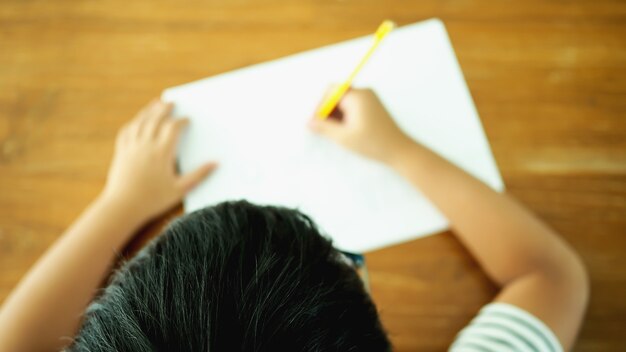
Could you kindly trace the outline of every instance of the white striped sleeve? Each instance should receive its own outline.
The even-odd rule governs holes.
[[[458,334],[456,339],[450,348],[449,352],[462,352],[466,351],[491,352],[509,351],[520,352],[563,352],[561,345],[552,331],[540,320],[528,312],[513,305],[502,303],[491,303],[482,308],[478,315]]]

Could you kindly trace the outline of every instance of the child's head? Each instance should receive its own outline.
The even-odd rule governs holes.
[[[300,212],[284,208],[256,206],[243,201],[224,203],[192,213],[172,223],[164,233],[116,272],[102,296],[89,306],[82,328],[68,351],[352,351],[388,351],[390,344],[382,328],[374,305],[355,271],[344,262],[328,240],[321,236],[313,222]]]

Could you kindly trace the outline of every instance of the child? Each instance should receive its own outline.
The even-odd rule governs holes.
[[[104,190],[57,242],[40,259],[5,302],[0,312],[0,351],[144,351],[167,350],[214,351],[386,351],[392,349],[371,300],[350,261],[320,235],[311,219],[296,211],[277,207],[262,207],[243,202],[229,202],[195,212],[173,222],[166,231],[114,274],[110,284],[91,305],[100,283],[108,274],[117,254],[137,229],[174,205],[217,166],[212,162],[187,175],[177,175],[174,166],[174,151],[180,133],[188,121],[170,119],[171,106],[154,100],[121,130],[117,138],[115,154]],[[590,292],[584,265],[575,253],[553,231],[508,196],[496,192],[403,134],[372,91],[355,89],[348,92],[339,105],[341,119],[311,120],[311,130],[355,152],[387,164],[425,194],[446,215],[459,239],[501,289],[494,302],[486,306],[450,347],[452,351],[567,351],[574,345]]]

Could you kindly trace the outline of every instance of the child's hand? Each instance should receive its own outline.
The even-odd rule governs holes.
[[[393,154],[408,143],[412,143],[411,139],[399,129],[374,92],[370,89],[352,89],[347,92],[338,105],[337,110],[338,118],[332,116],[324,120],[314,117],[309,126],[315,131],[327,137],[341,145],[364,156],[387,163],[389,163]]]
[[[136,117],[120,130],[117,137],[114,156],[103,193],[103,197],[121,204],[146,221],[158,215],[172,207],[190,190],[204,179],[215,167],[216,163],[209,163],[186,175],[178,175],[175,169],[175,152],[179,136],[182,130],[188,123],[188,119],[172,119],[170,115],[172,106],[155,99],[138,113]]]

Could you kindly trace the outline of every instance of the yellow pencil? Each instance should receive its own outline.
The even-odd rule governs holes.
[[[334,88],[334,89],[323,102],[316,113],[317,117],[323,119],[328,117],[346,92],[347,92],[351,85],[353,80],[386,35],[395,27],[395,23],[389,20],[385,20],[378,28],[374,35],[374,41],[369,49],[356,67],[344,82]]]

